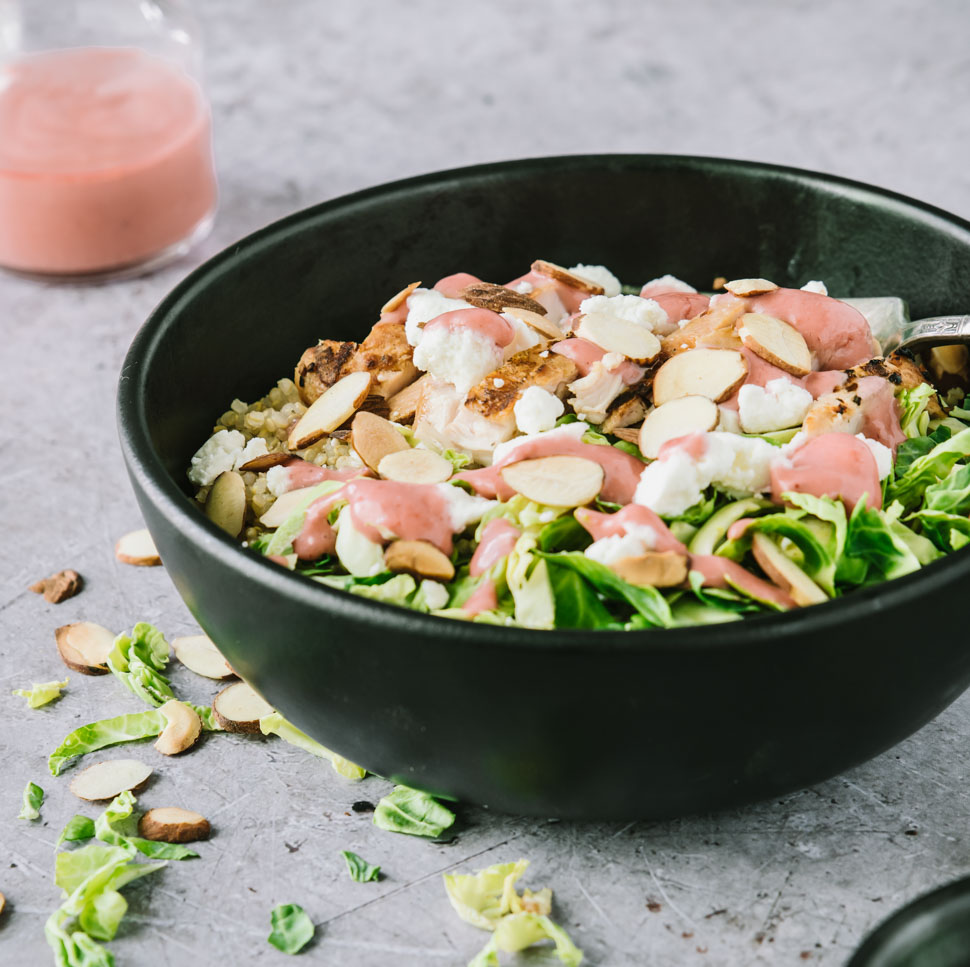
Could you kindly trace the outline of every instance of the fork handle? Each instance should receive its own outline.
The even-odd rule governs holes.
[[[907,325],[903,332],[899,348],[921,348],[935,345],[970,344],[970,315],[950,315],[927,318],[915,321]]]

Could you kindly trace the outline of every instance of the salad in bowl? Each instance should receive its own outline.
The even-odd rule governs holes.
[[[880,343],[882,301],[831,299],[821,281],[790,290],[760,278],[715,281],[711,295],[669,275],[629,288],[602,265],[561,266],[540,260],[523,276],[500,286],[461,271],[426,287],[415,281],[385,303],[362,343],[325,339],[305,350],[293,372],[252,405],[236,399],[192,458],[187,475],[206,514],[227,532],[280,566],[351,593],[448,618],[532,628],[649,629],[722,622],[812,605],[909,573],[970,542],[970,412],[961,408],[965,357],[934,350],[928,373],[914,356]]]

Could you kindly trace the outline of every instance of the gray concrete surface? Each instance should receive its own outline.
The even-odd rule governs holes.
[[[141,705],[114,680],[73,675],[65,697],[43,710],[27,711],[8,689],[59,676],[52,629],[71,620],[91,619],[118,630],[148,619],[173,637],[194,627],[163,570],[124,568],[111,555],[115,538],[140,523],[115,444],[114,383],[127,344],[150,308],[197,260],[280,215],[348,190],[435,168],[527,155],[612,150],[716,154],[791,163],[872,181],[970,216],[970,63],[966,43],[970,12],[963,0],[920,2],[606,2],[359,2],[207,0],[198,4],[207,28],[222,205],[214,236],[192,260],[150,278],[92,288],[51,287],[0,277],[3,515],[0,573],[0,888],[9,901],[0,923],[0,963],[16,967],[48,963],[42,923],[59,898],[52,881],[53,843],[62,824],[80,805],[67,790],[69,779],[45,776],[45,755],[67,731],[86,721]],[[533,860],[527,885],[555,887],[557,916],[596,965],[842,963],[867,931],[898,906],[928,888],[970,872],[969,697],[964,697],[912,739],[841,778],[747,810],[664,823],[605,825],[536,821],[463,808],[457,840],[444,846],[380,832],[349,808],[356,799],[378,800],[388,786],[375,778],[354,786],[291,747],[261,738],[216,735],[178,761],[153,761],[159,768],[142,805],[181,804],[209,815],[216,832],[198,860],[174,865],[126,890],[131,910],[113,947],[120,965],[283,963],[265,940],[271,906],[300,902],[319,927],[306,962],[364,966],[464,964],[486,938],[450,912],[439,874],[521,857]],[[88,580],[82,596],[55,607],[24,590],[28,582],[68,565]],[[337,852],[354,848],[387,873],[381,883],[353,884]],[[26,780],[39,780],[49,795],[39,824],[15,820]],[[180,694],[204,702],[216,690],[178,667],[173,676]]]

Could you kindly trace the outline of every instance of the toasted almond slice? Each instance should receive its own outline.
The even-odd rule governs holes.
[[[106,674],[109,670],[106,664],[107,657],[114,645],[116,634],[101,626],[91,622],[77,622],[56,628],[55,634],[58,653],[67,667],[74,671],[88,675],[97,675]]]
[[[101,762],[86,768],[76,776],[70,785],[70,791],[79,798],[88,801],[98,801],[112,799],[124,791],[136,789],[145,783],[154,771],[151,767],[137,760],[131,759],[114,759]]]
[[[619,353],[638,363],[645,363],[654,359],[661,352],[661,344],[658,338],[648,329],[630,321],[604,313],[590,313],[582,317],[576,330],[576,335],[592,342],[607,352]]]
[[[604,473],[602,466],[595,462],[581,457],[567,456],[549,456],[520,461],[503,467],[500,472],[505,483],[518,493],[538,503],[558,507],[574,507],[586,505],[596,497],[603,485]]]
[[[360,371],[351,373],[336,382],[310,406],[289,433],[287,444],[289,451],[298,450],[310,445],[336,429],[353,415],[369,393],[372,378],[370,373]]]
[[[408,297],[422,284],[418,281],[410,284],[396,294],[383,305],[380,311],[382,315],[394,311],[404,304]]]
[[[776,284],[768,280],[761,278],[755,278],[753,279],[741,279],[725,282],[723,286],[726,290],[739,297],[747,297],[765,293],[779,288]]]
[[[623,441],[634,444],[639,446],[639,440],[640,428],[636,427],[619,427],[609,431],[614,436]]]
[[[259,731],[259,719],[274,712],[273,708],[245,682],[238,682],[220,691],[213,700],[212,707],[217,721],[226,731],[240,733],[254,733]]]
[[[735,351],[697,348],[677,355],[668,360],[657,370],[653,385],[654,404],[658,407],[669,401],[680,397],[693,395],[704,396],[716,402],[720,402],[729,397],[743,382],[747,374],[747,364],[743,354]]]
[[[212,831],[209,821],[199,813],[177,807],[158,807],[148,810],[140,819],[138,825],[139,835],[147,840],[175,843],[184,843],[207,839]]]
[[[564,338],[564,332],[550,320],[546,318],[546,310],[543,306],[543,315],[526,309],[513,306],[505,309],[503,314],[513,316],[531,327],[548,338],[559,340]]]
[[[929,364],[937,379],[941,379],[946,375],[960,375],[967,366],[968,358],[968,349],[966,345],[953,345],[935,346],[931,348],[929,355]]]
[[[393,422],[402,423],[412,422],[424,388],[431,380],[429,374],[424,374],[388,399],[389,412],[388,419]]]
[[[298,506],[305,498],[307,494],[313,487],[311,486],[288,491],[279,496],[270,507],[259,519],[260,523],[265,527],[270,529],[278,527],[296,510]]]
[[[3,893],[0,891],[0,915],[2,915],[6,905],[6,899]]]
[[[504,286],[490,283],[478,282],[464,287],[460,297],[471,305],[500,312],[507,308],[516,307],[539,314],[544,314],[548,311],[543,305],[526,295]]]
[[[237,537],[243,528],[247,505],[245,484],[241,475],[234,471],[224,471],[215,480],[206,498],[205,513],[208,518],[232,537]]]
[[[745,313],[739,320],[738,334],[746,347],[771,364],[795,376],[806,376],[812,369],[811,353],[804,338],[796,328],[780,319],[760,313]]]
[[[172,698],[159,707],[168,722],[154,745],[155,749],[165,755],[176,755],[193,746],[197,741],[201,733],[202,725],[200,717],[190,705]]]
[[[239,472],[261,472],[286,462],[287,460],[291,459],[292,455],[285,451],[274,451],[272,452],[260,455],[248,461],[239,467]]]
[[[650,411],[647,415],[639,431],[638,445],[644,456],[654,459],[658,457],[661,447],[670,440],[696,432],[704,432],[712,430],[717,426],[719,415],[718,406],[708,397],[696,395],[688,395],[672,399]]]
[[[115,550],[116,558],[123,563],[136,566],[156,566],[162,563],[151,535],[147,529],[141,529],[124,534],[116,543]]]
[[[542,260],[537,260],[532,263],[531,269],[534,273],[548,277],[569,286],[594,295],[603,294],[605,290],[599,285],[572,273],[566,269],[556,264]]]
[[[72,569],[66,569],[39,580],[29,586],[29,590],[38,594],[42,594],[48,602],[58,604],[79,593],[83,586],[83,579],[77,571]]]
[[[216,680],[221,680],[234,676],[234,671],[209,637],[203,634],[179,637],[173,640],[172,647],[176,657],[181,663],[198,675]]]
[[[351,428],[351,444],[362,461],[372,470],[376,471],[382,459],[390,453],[411,449],[409,445],[402,434],[387,420],[370,412],[359,411],[355,416]]]
[[[378,472],[382,478],[404,483],[432,484],[445,482],[454,474],[454,468],[451,462],[430,450],[419,448],[409,448],[388,454],[381,459],[378,468]]]
[[[712,284],[712,291],[716,292],[724,287],[727,281],[726,277],[722,276],[718,276],[713,279]]]
[[[687,556],[674,551],[656,552],[651,551],[639,556],[621,558],[612,564],[611,569],[619,576],[631,584],[639,586],[650,586],[658,588],[678,586],[687,579],[688,565]]]
[[[800,606],[822,603],[829,600],[825,592],[814,583],[803,570],[790,559],[773,540],[763,533],[755,532],[752,541],[752,552],[755,559],[770,580],[789,593],[793,601]]]
[[[398,573],[407,573],[417,577],[443,581],[451,580],[454,576],[455,570],[450,558],[434,545],[422,540],[396,540],[389,545],[384,554],[386,566],[390,571]]]

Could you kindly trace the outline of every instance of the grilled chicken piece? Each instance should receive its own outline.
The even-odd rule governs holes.
[[[744,302],[712,307],[663,339],[661,345],[663,354],[669,357],[699,346],[710,348],[738,348],[734,343],[736,322],[745,311]]]
[[[568,389],[573,394],[568,401],[580,418],[594,424],[601,424],[606,418],[608,410],[613,402],[626,389],[622,377],[606,368],[601,361],[592,364],[587,375],[570,383]]]
[[[357,348],[357,344],[349,341],[322,340],[316,345],[308,348],[301,357],[295,368],[294,380],[302,400],[308,406],[348,372],[347,367]]]
[[[407,424],[413,421],[418,407],[423,389],[432,379],[429,374],[425,374],[388,399],[389,412],[387,417],[390,421]]]
[[[648,410],[647,403],[634,391],[619,395],[614,402],[601,426],[602,432],[616,434],[616,430],[640,424],[646,415]]]
[[[877,357],[846,371],[846,386],[850,387],[853,380],[858,380],[870,375],[880,376],[888,380],[891,384],[907,389],[912,389],[923,383],[933,385],[929,377],[914,359],[906,352],[897,350],[885,358]],[[945,417],[946,413],[938,396],[934,395],[929,402],[928,411],[931,418],[936,419]]]
[[[427,445],[443,449],[454,446],[454,442],[447,432],[447,427],[454,418],[461,403],[461,397],[453,385],[444,381],[436,381],[429,375],[418,381],[422,384],[420,395],[416,404],[413,421],[413,433],[418,440]]]
[[[374,378],[372,385],[374,393],[386,399],[398,393],[417,378],[418,372],[412,361],[413,348],[407,342],[404,323],[382,323],[374,326],[370,333],[360,345],[345,372],[363,371],[371,373]]]

